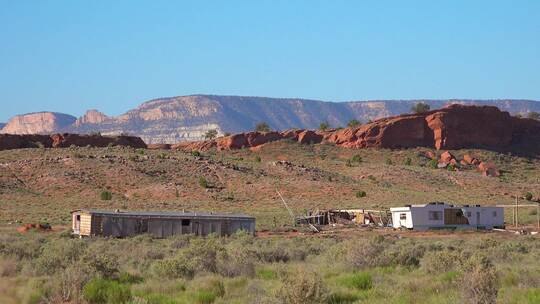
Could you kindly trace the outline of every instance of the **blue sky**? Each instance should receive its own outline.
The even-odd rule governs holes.
[[[276,1],[24,1],[0,0],[0,122],[20,113],[47,110],[80,115],[87,109],[96,108],[110,115],[120,114],[151,98],[201,93],[280,97],[297,97],[339,101],[373,99],[449,98],[523,98],[540,100],[540,1]]]

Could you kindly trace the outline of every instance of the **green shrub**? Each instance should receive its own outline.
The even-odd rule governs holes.
[[[207,188],[209,187],[208,184],[207,180],[202,176],[200,176],[198,182],[200,187],[201,186],[203,188]]]
[[[100,193],[100,196],[101,200],[111,200],[112,198],[112,193],[110,191],[104,190]]]
[[[391,159],[387,158],[385,161],[385,164],[388,165],[393,165],[393,161]]]
[[[324,131],[326,131],[330,127],[328,122],[324,121],[325,122],[321,122],[319,126],[319,130]]]
[[[328,304],[338,304],[353,303],[357,303],[356,301],[360,299],[360,298],[357,294],[347,292],[339,291],[340,292],[335,292],[329,295],[327,301]]]
[[[95,278],[86,284],[83,289],[83,296],[86,301],[91,304],[100,304],[104,303],[111,304],[118,304],[127,303],[131,298],[131,294],[129,286],[124,285],[117,282],[104,279],[100,278]]]
[[[196,291],[194,297],[195,303],[203,304],[207,304],[214,303],[217,297],[218,296],[214,293],[210,291],[202,290],[198,290],[200,291]]]
[[[199,151],[195,150],[194,149],[191,153],[192,156],[196,157],[200,157],[201,155],[201,153]]]
[[[357,154],[355,155],[351,158],[351,161],[357,163],[361,163],[363,160],[361,156]]]
[[[427,165],[429,168],[436,169],[438,168],[438,161],[434,159],[433,159],[429,161]]]
[[[372,288],[373,286],[373,282],[371,274],[367,272],[356,272],[341,279],[340,282],[347,287],[359,290],[367,290]]]
[[[527,192],[525,195],[525,199],[528,201],[531,201],[533,198],[533,194],[531,192]]]
[[[361,198],[366,197],[367,193],[364,191],[357,191],[356,194],[355,194],[357,198]]]
[[[277,278],[277,273],[274,271],[270,269],[266,269],[262,268],[263,269],[257,269],[256,273],[258,278],[265,280],[272,280]]]
[[[269,125],[265,122],[259,122],[255,127],[255,131],[260,132],[269,132],[271,130]]]
[[[407,166],[413,165],[412,164],[412,159],[409,157],[408,156],[405,160],[404,164]]]
[[[145,154],[145,150],[141,148],[137,149],[135,151],[136,154],[143,155]]]
[[[255,158],[255,161],[259,163],[261,162],[261,157],[257,155]]]
[[[451,164],[448,164],[446,168],[448,172],[449,171],[455,171],[455,166]]]

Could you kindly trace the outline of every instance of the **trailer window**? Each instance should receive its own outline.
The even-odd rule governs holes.
[[[80,221],[81,217],[80,215],[76,215],[76,221]]]
[[[442,218],[442,211],[429,211],[429,220],[441,220]]]
[[[406,213],[401,213],[400,216],[400,220],[406,220]]]
[[[190,220],[188,219],[182,219],[181,224],[183,226],[189,226],[190,224]]]

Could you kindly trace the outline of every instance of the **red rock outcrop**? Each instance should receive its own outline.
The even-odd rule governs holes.
[[[148,144],[147,147],[148,149],[153,150],[169,150],[171,149],[171,145],[169,144]]]
[[[26,135],[0,134],[0,150],[6,150],[24,148],[35,148],[39,147],[50,148],[63,148],[72,146],[80,146],[105,147],[110,145],[119,146],[127,146],[137,148],[146,148],[146,144],[138,137],[128,136],[110,136],[74,134],[64,133],[64,134],[42,135]]]
[[[500,171],[498,170],[494,164],[483,162],[482,162],[478,165],[478,169],[484,176],[488,176],[497,177],[501,175]]]
[[[455,104],[445,108],[424,113],[403,115],[381,119],[358,127],[330,131],[326,132],[307,130],[288,130],[280,133],[276,132],[268,132],[264,133],[256,132],[241,133],[204,142],[193,142],[185,144],[178,144],[172,147],[202,150],[213,148],[226,150],[255,147],[273,141],[284,139],[291,139],[303,144],[318,143],[325,141],[347,148],[364,148],[368,147],[389,148],[406,148],[422,146],[439,149],[483,148],[504,149],[516,144],[528,144],[539,149],[540,137],[540,121],[511,117],[509,113],[492,106],[467,106]],[[459,165],[458,161],[454,158],[445,162],[450,164]],[[472,159],[466,162],[476,165],[480,162]]]

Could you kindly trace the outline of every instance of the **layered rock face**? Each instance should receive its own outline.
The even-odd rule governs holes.
[[[16,134],[48,134],[70,126],[75,122],[76,118],[70,115],[60,113],[46,112],[40,112],[16,116],[10,119],[6,125],[2,128],[1,133]]]
[[[312,143],[319,143],[323,140],[347,148],[364,148],[368,147],[389,148],[432,147],[438,149],[483,148],[504,149],[513,145],[520,145],[530,143],[540,144],[540,121],[512,117],[508,112],[504,112],[495,107],[487,106],[474,106],[452,105],[442,109],[419,114],[404,115],[386,118],[357,127],[325,132],[306,130],[292,130],[281,132],[269,132],[265,133],[255,132],[241,133],[208,141],[178,144],[172,147],[179,149],[204,149],[216,148],[222,150],[238,149],[246,147],[255,147],[271,141],[283,139],[291,139],[303,144]]]
[[[32,135],[0,134],[0,150],[5,150],[25,148],[36,148],[40,147],[47,148],[64,148],[74,146],[83,147],[87,146],[98,147],[106,147],[110,145],[117,146],[127,146],[137,148],[147,148],[146,144],[139,137],[127,136],[112,136],[90,135],[86,135],[63,133],[65,134],[41,135]]]
[[[108,116],[96,110],[90,110],[78,119],[69,115],[54,113],[38,113],[22,115],[13,118],[0,132],[16,134],[38,134],[67,133],[89,134],[99,132],[106,135],[128,134],[141,137],[147,144],[176,143],[183,141],[202,140],[207,130],[217,130],[219,134],[245,132],[253,129],[258,122],[267,122],[274,130],[285,130],[293,128],[308,129],[316,129],[324,120],[334,127],[345,126],[349,120],[356,119],[365,122],[409,112],[413,104],[420,101],[427,103],[433,108],[440,108],[451,103],[464,104],[491,104],[514,113],[525,113],[531,111],[540,112],[540,103],[526,100],[385,100],[339,102],[328,102],[304,99],[203,95],[195,95],[155,99],[144,103],[136,108],[118,116]],[[376,134],[378,130],[372,129],[370,134]],[[410,138],[413,144],[418,138]],[[373,136],[369,135],[366,140]]]

